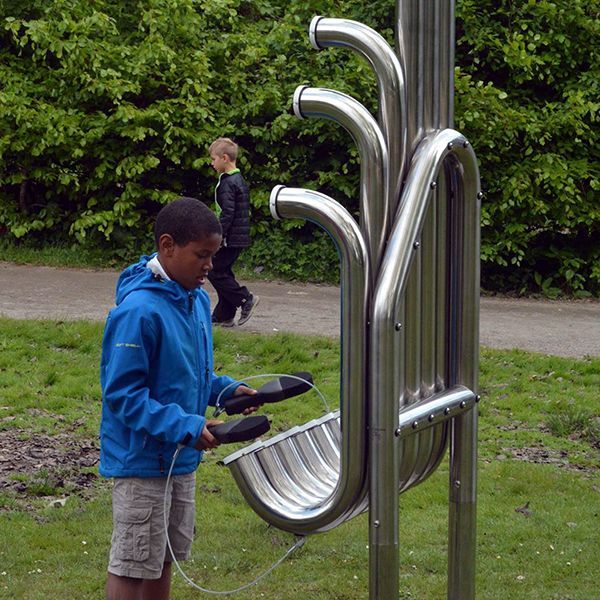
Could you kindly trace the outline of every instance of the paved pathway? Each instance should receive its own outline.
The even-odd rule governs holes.
[[[600,301],[549,301],[482,298],[480,328],[482,345],[496,348],[517,348],[562,356],[582,357],[586,355],[600,356]],[[119,272],[22,266],[0,261],[0,315],[21,319],[78,319],[103,320],[113,304],[114,288]],[[287,331],[297,333],[335,336],[339,334],[339,288],[332,286],[308,285],[277,282],[254,281],[249,287],[262,298],[254,317],[244,325],[244,330],[259,332]],[[211,286],[206,286],[214,302],[215,295]]]

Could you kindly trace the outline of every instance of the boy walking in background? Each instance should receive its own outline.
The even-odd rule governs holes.
[[[250,202],[248,186],[236,165],[239,146],[229,138],[217,138],[209,148],[212,166],[219,175],[219,180],[215,189],[215,210],[220,221],[223,233],[223,243],[213,260],[213,269],[207,277],[217,292],[218,302],[213,311],[212,318],[213,324],[228,327],[234,326],[237,308],[241,306],[241,314],[237,325],[243,325],[252,315],[259,302],[259,296],[251,294],[245,286],[241,286],[235,278],[232,268],[243,248],[250,246],[250,220],[249,216]]]
[[[116,307],[109,313],[104,333],[101,364],[102,414],[100,433],[100,475],[114,478],[113,497],[113,529],[106,590],[107,600],[166,600],[170,597],[171,565],[173,559],[188,559],[193,538],[195,519],[195,472],[202,458],[202,451],[219,445],[207,427],[220,422],[208,420],[204,416],[208,405],[214,405],[220,392],[231,386],[223,397],[256,392],[226,376],[216,376],[213,371],[212,329],[208,294],[199,288],[205,283],[222,240],[220,224],[213,212],[203,203],[193,198],[180,198],[163,208],[158,214],[155,227],[156,254],[144,257],[121,273],[117,286]],[[182,449],[175,463],[169,489],[165,489],[168,471],[178,446]],[[165,521],[173,553],[167,548]],[[167,513],[164,517],[165,494]]]

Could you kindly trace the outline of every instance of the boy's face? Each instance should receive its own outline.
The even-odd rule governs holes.
[[[187,290],[194,289],[205,284],[208,272],[212,269],[212,258],[221,246],[222,236],[218,234],[211,234],[200,239],[191,241],[185,245],[181,246],[175,243],[172,237],[168,234],[164,234],[159,241],[159,259],[168,276],[179,283]]]
[[[219,174],[226,172],[229,168],[230,161],[228,155],[224,154],[220,155],[213,152],[209,155],[211,156],[211,165],[215,170]]]

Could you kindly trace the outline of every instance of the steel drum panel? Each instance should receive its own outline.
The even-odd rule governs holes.
[[[294,438],[290,438],[273,447],[279,459],[279,462],[287,472],[298,488],[303,490],[313,498],[319,500],[328,496],[327,489],[332,490],[335,486],[326,486],[324,481],[319,478],[315,463],[308,463],[304,461],[298,452],[293,440],[299,436],[294,436]]]

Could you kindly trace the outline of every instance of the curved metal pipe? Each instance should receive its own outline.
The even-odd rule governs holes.
[[[415,153],[400,203],[402,208],[392,230],[382,262],[372,300],[370,343],[370,357],[371,371],[369,398],[380,400],[370,404],[370,453],[371,457],[370,492],[370,565],[373,597],[398,597],[396,578],[386,578],[388,573],[398,571],[398,517],[397,502],[399,454],[399,409],[398,398],[394,394],[395,367],[400,361],[389,348],[398,348],[394,339],[402,334],[403,329],[398,320],[414,255],[420,248],[419,237],[438,174],[450,153],[462,169],[461,176],[462,184],[464,236],[459,245],[465,256],[458,275],[468,279],[467,290],[459,300],[458,314],[461,325],[457,335],[461,339],[459,354],[467,350],[473,360],[473,342],[478,320],[478,297],[474,296],[474,279],[478,271],[473,263],[478,250],[479,237],[477,232],[479,177],[475,154],[464,136],[453,130],[448,129],[425,136]],[[467,367],[463,362],[460,372],[456,374],[457,383],[475,391],[474,370]],[[475,270],[475,275],[470,274],[467,269]]]
[[[358,226],[346,209],[326,195],[310,190],[277,186],[271,191],[270,208],[274,218],[300,218],[316,223],[331,236],[339,252],[341,265],[341,332],[340,421],[341,437],[338,481],[329,496],[321,499],[289,483],[281,483],[284,488],[280,494],[255,475],[258,469],[249,475],[247,484],[241,476],[234,476],[248,502],[261,517],[278,528],[300,534],[312,533],[329,529],[339,524],[355,512],[357,506],[363,506],[367,490],[366,388],[368,300],[370,295],[368,251]],[[250,455],[246,452],[239,455],[242,460],[251,465]],[[306,467],[323,468],[317,463]],[[224,463],[234,467],[229,459]],[[324,479],[320,473],[317,479]]]
[[[380,128],[376,121],[366,108],[353,98],[340,92],[323,88],[312,88],[305,86],[299,86],[294,93],[293,104],[295,114],[300,118],[311,117],[325,117],[342,125],[351,135],[358,147],[360,158],[360,215],[363,237],[369,245],[370,263],[375,273],[385,244],[385,237],[388,226],[388,212],[389,186],[387,145]]]
[[[367,60],[376,75],[378,86],[379,116],[378,120],[387,143],[390,167],[389,223],[391,224],[399,199],[406,159],[407,117],[405,79],[401,62],[387,42],[381,35],[369,27],[353,20],[317,16],[312,19],[309,29],[310,43],[317,49],[328,47],[343,47],[351,49]]]

